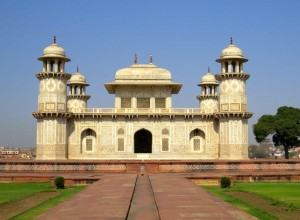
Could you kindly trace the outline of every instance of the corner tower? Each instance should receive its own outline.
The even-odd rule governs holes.
[[[253,115],[247,111],[246,81],[249,79],[250,75],[243,72],[243,64],[248,61],[243,55],[243,51],[233,44],[232,36],[230,40],[230,45],[221,52],[221,57],[215,61],[221,64],[221,73],[215,76],[220,83],[219,88],[219,111],[216,115],[220,122],[219,126],[220,144],[219,155],[220,159],[248,159],[248,119]]]
[[[68,111],[73,112],[82,112],[83,109],[87,108],[87,100],[89,100],[90,96],[86,94],[86,87],[90,85],[86,83],[86,79],[79,71],[78,67],[77,66],[77,71],[70,79],[67,85],[68,85],[69,89],[69,93],[67,97],[68,98],[67,105]]]
[[[37,73],[36,76],[39,80],[38,111],[33,113],[33,115],[37,120],[37,159],[67,159],[67,120],[70,115],[67,111],[67,96],[66,92],[67,86],[67,82],[72,75],[65,73],[65,63],[71,61],[66,56],[64,49],[57,44],[56,43],[56,37],[54,37],[54,43],[44,49],[42,56],[38,58],[43,64],[42,71]]]
[[[200,102],[200,108],[202,113],[214,113],[218,111],[218,97],[217,93],[218,83],[215,77],[215,76],[210,73],[210,69],[208,67],[208,71],[207,74],[203,77],[202,78],[201,82],[198,86],[202,87],[201,88],[201,95],[197,96],[197,98]]]

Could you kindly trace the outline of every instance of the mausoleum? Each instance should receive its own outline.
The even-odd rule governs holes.
[[[42,70],[35,75],[39,81],[38,110],[32,114],[37,120],[37,159],[47,160],[76,159],[112,159],[116,160],[153,159],[185,160],[196,159],[248,159],[248,120],[252,115],[247,109],[246,83],[250,74],[244,73],[243,64],[248,61],[243,55],[243,51],[232,43],[222,51],[216,62],[220,63],[220,73],[213,75],[209,69],[207,74],[203,76],[199,85],[199,108],[172,108],[172,96],[179,93],[182,86],[181,83],[173,82],[170,71],[152,64],[152,56],[149,64],[139,64],[136,56],[133,64],[129,67],[118,70],[115,75],[115,80],[104,84],[109,94],[114,94],[115,108],[88,108],[89,97],[87,88],[89,85],[85,76],[78,71],[73,75],[65,72],[65,64],[70,61],[63,48],[58,45],[55,38],[54,43],[44,49],[42,56],[38,58],[42,65]]]

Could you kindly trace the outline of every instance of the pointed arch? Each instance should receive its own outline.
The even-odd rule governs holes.
[[[134,135],[134,153],[152,153],[152,133],[149,131],[145,129],[141,129],[137,131],[136,131]]]
[[[84,130],[83,130],[81,134],[81,153],[86,152],[91,152],[95,150],[96,142],[96,140],[97,136],[95,131],[89,128]]]
[[[204,152],[205,150],[205,135],[203,131],[199,129],[195,129],[190,132],[190,144],[193,152]]]

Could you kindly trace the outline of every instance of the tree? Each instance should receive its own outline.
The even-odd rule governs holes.
[[[285,158],[288,159],[289,157],[289,149],[300,144],[300,109],[291,107],[284,106],[279,108],[278,109],[276,115],[264,115],[260,117],[257,123],[253,125],[253,131],[257,142],[262,142],[267,136],[272,135],[273,142],[275,146],[280,146],[281,144],[284,148],[285,154]]]
[[[269,146],[264,146],[250,145],[248,149],[249,149],[249,158],[268,158],[270,157],[270,153]]]

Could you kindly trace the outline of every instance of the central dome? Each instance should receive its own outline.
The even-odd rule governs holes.
[[[151,64],[134,64],[126,68],[121,69],[116,72],[115,79],[117,81],[147,81],[151,80],[152,81],[171,81],[171,75],[170,71],[167,70],[156,66],[157,65]]]

